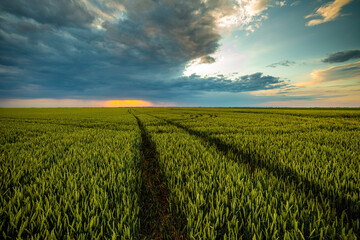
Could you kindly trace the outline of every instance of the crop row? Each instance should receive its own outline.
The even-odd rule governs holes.
[[[273,239],[277,238],[292,239],[332,239],[336,238],[349,239],[356,238],[359,227],[359,220],[348,224],[346,212],[339,216],[336,211],[331,200],[299,191],[297,184],[278,177],[261,168],[252,170],[245,164],[230,160],[233,156],[223,154],[214,146],[178,127],[168,124],[164,121],[146,114],[139,114],[158,152],[160,165],[166,177],[170,194],[170,208],[178,215],[186,219],[184,231],[190,239],[237,239],[241,238],[250,239]],[[190,124],[186,120],[181,124]]]
[[[338,119],[331,119],[303,118],[273,114],[273,116],[258,114],[238,114],[231,112],[216,118],[201,117],[194,119],[188,118],[179,120],[179,115],[184,113],[179,111],[175,114],[163,113],[157,115],[211,142],[222,148],[236,154],[239,161],[247,162],[254,167],[264,168],[281,178],[289,179],[298,184],[300,188],[305,188],[330,199],[340,210],[339,216],[345,210],[349,218],[357,219],[360,214],[360,159],[359,155],[360,149],[360,132],[359,121],[344,119],[345,123]]]
[[[113,113],[118,119],[112,123],[120,125],[123,130],[111,130],[92,128],[41,123],[24,123],[19,119],[2,121],[1,130],[1,155],[0,160],[1,168],[0,226],[1,238],[6,239],[24,238],[39,239],[55,238],[62,239],[133,239],[138,233],[140,223],[139,216],[138,194],[141,180],[138,173],[140,135],[135,119],[125,111],[120,111]],[[108,125],[107,121],[113,117],[104,115],[104,126]],[[62,118],[69,120],[72,116],[64,114]],[[84,121],[80,118],[71,121]],[[88,111],[88,118],[93,117]],[[101,126],[101,120],[96,123]]]
[[[50,238],[65,239],[140,239],[159,235],[148,231],[164,231],[166,223],[171,229],[165,236],[181,235],[187,239],[359,239],[360,160],[358,154],[360,146],[359,112],[354,110],[320,110],[317,115],[313,110],[226,109],[172,108],[150,108],[132,110],[120,109],[1,109],[0,114],[0,238],[9,239],[21,238],[38,239]],[[144,185],[151,194],[143,191]]]

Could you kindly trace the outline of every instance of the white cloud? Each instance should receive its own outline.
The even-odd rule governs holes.
[[[259,28],[261,21],[267,19],[267,16],[263,13],[269,6],[269,2],[272,0],[237,0],[236,4],[231,3],[231,7],[226,9],[226,11],[214,11],[213,15],[217,20],[218,26],[222,29],[228,29],[228,33],[235,28],[240,29],[247,31],[253,32],[253,28]],[[253,27],[248,28],[252,25]],[[258,26],[253,26],[255,24]]]
[[[344,6],[351,2],[353,0],[335,0],[335,1],[327,3],[318,8],[314,14],[307,15],[305,18],[320,17],[320,18],[310,20],[306,25],[309,26],[313,26],[317,25],[334,20],[338,17],[341,16],[340,12],[343,6]]]
[[[255,1],[250,1],[249,6],[249,8],[252,14],[255,15],[256,15],[267,9],[268,5],[271,0],[253,0]]]

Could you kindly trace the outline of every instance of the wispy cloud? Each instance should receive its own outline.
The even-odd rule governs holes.
[[[360,107],[360,62],[350,64],[346,64],[323,69],[316,70],[311,73],[311,80],[306,82],[288,84],[280,88],[260,90],[251,92],[252,95],[263,97],[273,97],[271,101],[261,103],[260,106],[273,106],[296,107]]]
[[[330,82],[337,81],[351,80],[358,79],[360,80],[360,60],[359,62],[337,66],[331,67],[326,69],[316,70],[311,73],[312,80],[307,82],[300,83],[299,85],[306,86],[317,85],[317,84]]]
[[[253,95],[260,96],[269,96],[271,100],[266,102],[262,102],[259,106],[296,107],[360,107],[360,86],[359,82],[353,81],[336,81],[329,85],[322,84],[290,86],[284,88],[252,92]]]
[[[288,99],[284,101],[273,101],[265,102],[257,105],[271,107],[360,107],[360,101],[358,97],[353,95],[351,96],[344,96],[334,97],[324,98],[304,100],[296,100]]]
[[[300,1],[295,1],[291,3],[290,6],[293,7],[298,5],[302,2]]]
[[[323,62],[328,63],[335,63],[344,62],[349,60],[356,59],[360,58],[360,50],[350,50],[348,51],[343,51],[331,54],[326,58],[322,60]]]
[[[314,12],[316,13],[310,14],[305,17],[306,19],[314,17],[318,19],[313,19],[309,21],[306,25],[309,26],[313,26],[321,24],[327,22],[332,21],[341,16],[340,12],[343,7],[351,2],[353,0],[335,0],[335,1],[327,3],[323,5]]]
[[[286,61],[282,61],[274,63],[273,63],[265,67],[277,68],[275,67],[281,66],[288,67],[293,65],[297,63],[295,61],[285,60]]]

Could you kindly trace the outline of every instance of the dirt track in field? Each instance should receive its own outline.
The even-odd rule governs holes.
[[[140,202],[141,206],[140,211],[140,239],[184,239],[179,228],[178,230],[176,217],[172,216],[169,209],[169,191],[166,186],[164,177],[161,174],[156,152],[152,145],[147,133],[140,119],[132,113],[131,114],[136,118],[141,134],[142,141],[141,146],[142,159],[140,165],[142,183],[140,193]]]

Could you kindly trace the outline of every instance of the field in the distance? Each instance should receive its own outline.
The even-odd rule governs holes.
[[[356,239],[360,237],[360,109],[271,109],[249,108],[119,108],[112,109],[92,108],[86,109],[0,109],[0,238],[5,239],[221,239]]]

